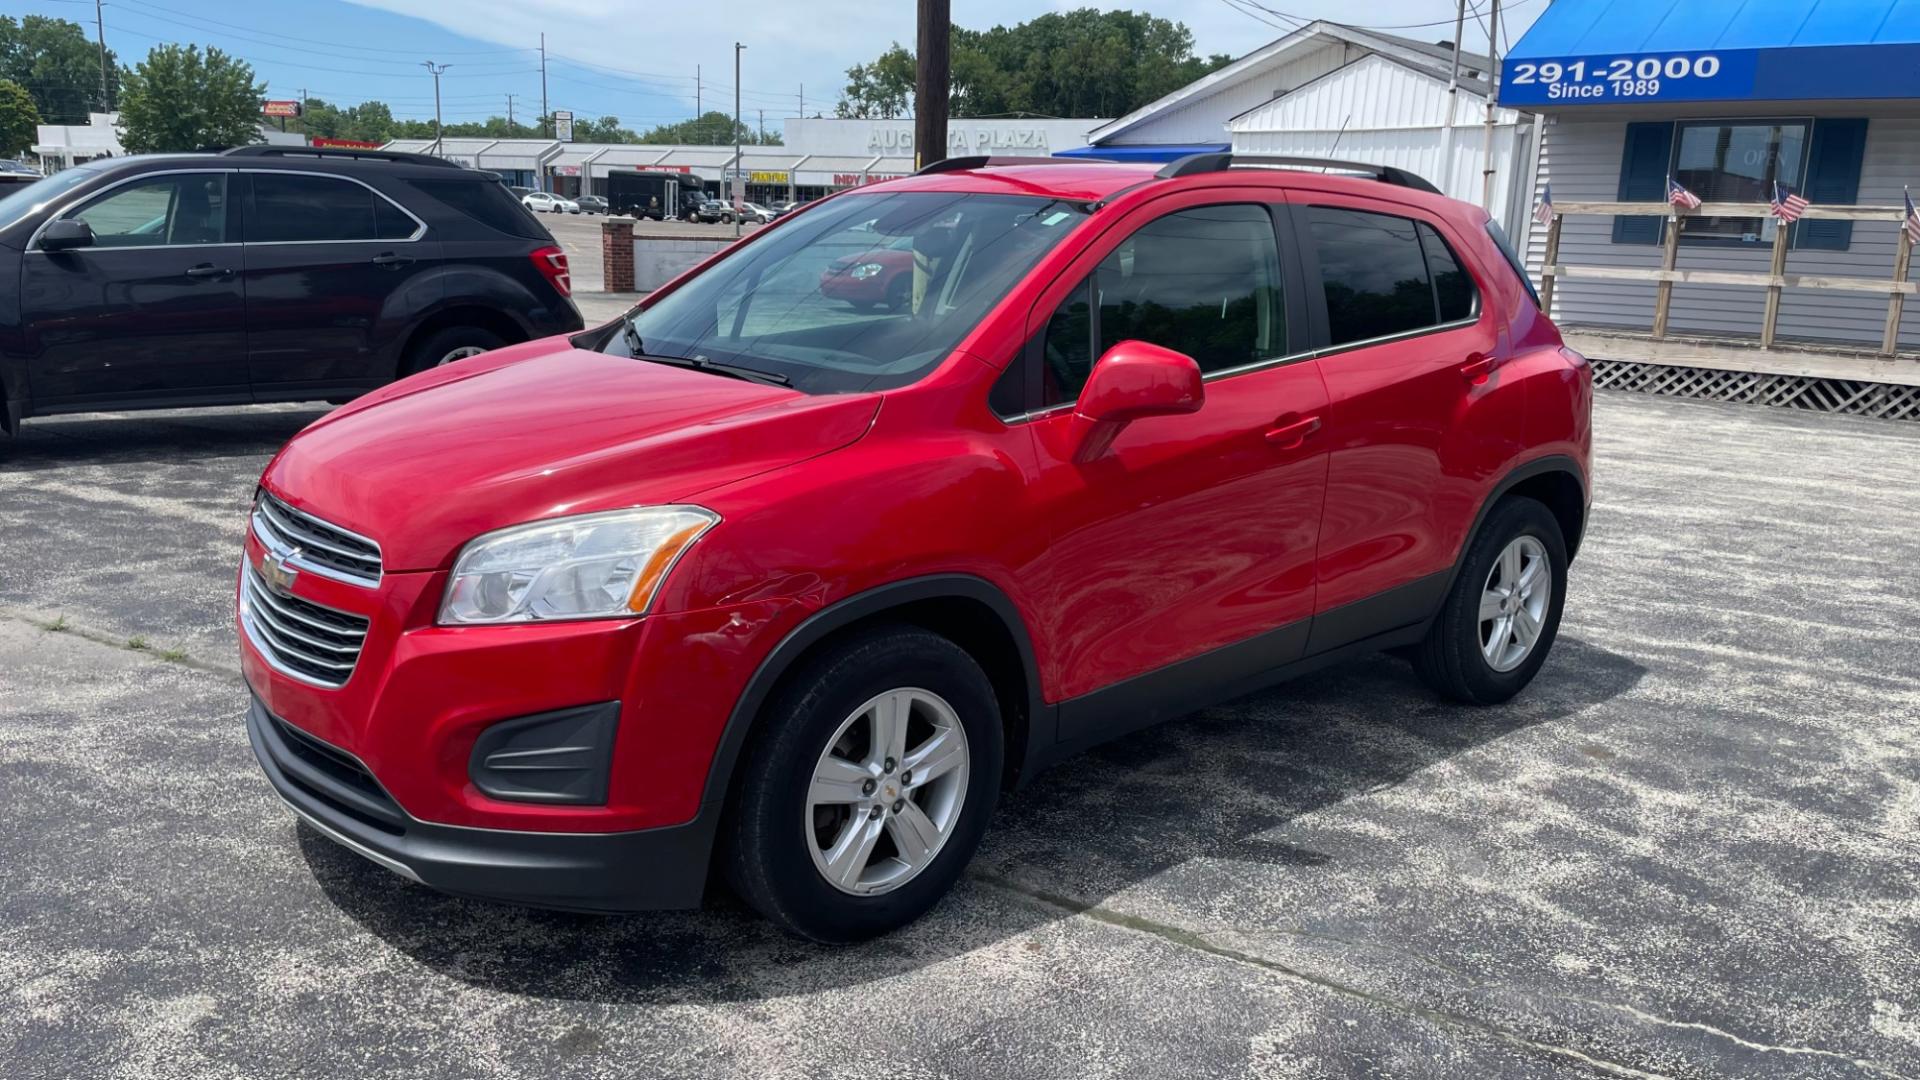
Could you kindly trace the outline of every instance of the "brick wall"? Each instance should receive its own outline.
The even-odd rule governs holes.
[[[609,217],[602,224],[603,290],[609,292],[633,292],[635,287],[633,230],[636,221],[625,217]]]

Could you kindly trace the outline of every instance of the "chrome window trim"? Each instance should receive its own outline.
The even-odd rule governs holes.
[[[49,214],[30,236],[25,249],[28,253],[51,254],[38,246],[41,235],[48,226],[101,196],[128,184],[165,176],[208,174],[212,173],[262,175],[288,174],[320,177],[356,184],[382,199],[415,223],[416,229],[409,237],[383,240],[377,238],[332,240],[285,241],[225,241],[215,244],[128,246],[106,246],[89,249],[103,251],[136,250],[148,251],[257,246],[297,246],[331,244],[414,243],[424,238],[429,229],[428,225],[410,210],[363,180],[339,174],[309,170],[223,167],[188,167],[144,172],[122,178],[97,189],[75,196]],[[247,218],[243,212],[243,229]]]
[[[213,174],[234,174],[240,170],[228,168],[185,168],[158,170],[140,173],[122,178],[92,191],[76,195],[55,211],[49,214],[30,236],[25,251],[32,253],[51,253],[37,247],[42,233],[54,222],[91,203],[98,198],[129,184],[166,176]],[[132,245],[99,247],[95,250],[134,250],[201,249],[242,246],[239,241],[223,241],[216,244],[197,244],[136,246]]]
[[[1434,324],[1396,333],[1353,341],[1315,351],[1312,355],[1316,358],[1335,355],[1353,350],[1476,325],[1480,320],[1479,299],[1476,294],[1475,312],[1467,317],[1444,323]]]
[[[311,519],[328,529],[369,545],[381,567],[380,574],[370,577],[353,574],[291,554],[294,549],[273,536],[268,528],[262,525],[263,516],[258,497],[250,515],[250,526],[254,535],[271,554],[303,572],[310,572],[318,576],[369,589],[377,588],[384,575],[384,552],[377,541],[295,508],[262,490],[261,496],[272,498],[289,513]]]
[[[308,170],[247,168],[234,170],[252,175],[293,175],[312,176],[351,183],[364,188],[399,211],[415,223],[416,229],[409,237],[392,239],[366,238],[291,241],[281,240],[242,241],[248,246],[300,246],[334,244],[414,243],[422,239],[428,230],[427,224],[411,211],[371,185],[355,177],[340,174]]]

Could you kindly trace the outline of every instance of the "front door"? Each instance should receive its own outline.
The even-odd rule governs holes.
[[[1326,457],[1318,432],[1327,399],[1316,363],[1305,354],[1303,330],[1290,315],[1287,261],[1265,193],[1247,192],[1248,201],[1220,204],[1223,193],[1212,191],[1151,204],[1088,256],[1099,263],[1059,301],[1038,336],[1043,407],[1070,405],[1100,354],[1122,340],[1142,340],[1193,356],[1205,376],[1206,402],[1197,413],[1136,421],[1121,432],[1108,450],[1087,463],[1073,461],[1070,406],[1033,420],[1040,461],[1037,479],[1057,526],[1041,562],[1040,637],[1050,643],[1046,681],[1059,697],[1077,698],[1191,659],[1184,672],[1223,683],[1299,658],[1314,600],[1313,564],[1325,486]],[[1101,732],[1099,707],[1064,710],[1060,734],[1065,740]],[[1110,691],[1159,700],[1171,671]]]
[[[402,333],[411,319],[439,299],[423,294],[437,287],[431,275],[439,243],[422,239],[426,226],[370,186],[348,178],[314,173],[260,170],[241,173],[252,189],[246,216],[248,363],[257,400],[300,398],[330,387],[351,388],[383,383],[394,377]]]
[[[28,357],[28,386],[37,407],[174,399],[190,401],[244,400],[247,390],[243,259],[229,197],[230,174],[219,170],[145,175],[110,188],[63,216],[90,226],[92,244],[60,251],[44,251],[32,242],[21,255],[21,315]]]

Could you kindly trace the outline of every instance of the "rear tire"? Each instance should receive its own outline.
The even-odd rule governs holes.
[[[447,363],[498,348],[506,343],[500,336],[487,329],[471,325],[447,327],[434,332],[415,344],[409,351],[403,369],[405,374],[414,374]]]
[[[916,627],[893,625],[857,633],[804,661],[765,707],[735,788],[739,795],[723,834],[723,867],[735,891],[761,914],[791,932],[820,942],[847,943],[887,933],[917,919],[950,890],[977,847],[998,796],[1004,751],[998,703],[989,679],[969,654],[948,639]]]
[[[1451,591],[1423,640],[1411,649],[1411,661],[1422,682],[1441,696],[1461,703],[1489,705],[1508,701],[1528,685],[1546,659],[1555,640],[1564,602],[1568,562],[1564,538],[1556,518],[1543,504],[1528,498],[1512,498],[1496,506],[1471,542]]]

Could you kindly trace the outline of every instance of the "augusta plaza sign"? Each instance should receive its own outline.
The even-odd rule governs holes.
[[[951,119],[948,125],[948,155],[1003,154],[1013,156],[1045,156],[1059,151],[1086,146],[1086,134],[1107,121],[1098,118],[1053,120],[1025,119],[995,120]],[[906,119],[859,119],[795,118],[785,121],[785,145],[797,153],[873,157],[912,158],[914,154],[913,121]]]

